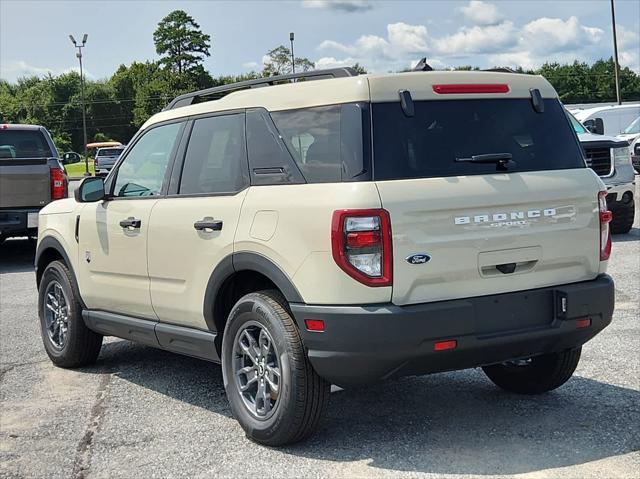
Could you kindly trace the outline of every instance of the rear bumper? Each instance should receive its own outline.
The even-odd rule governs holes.
[[[22,209],[0,210],[0,235],[8,237],[17,236],[24,236],[37,231],[38,214],[41,208],[29,208],[27,209]]]
[[[291,304],[292,311],[297,322],[311,362],[318,374],[333,383],[342,386],[355,386],[386,378],[469,368],[578,347],[592,338],[611,322],[614,306],[614,283],[609,275],[600,275],[595,280],[546,288],[458,300],[445,301],[400,307],[392,304],[364,306],[317,306],[301,304]],[[325,324],[325,331],[320,333],[307,331],[304,319],[322,319]],[[434,352],[434,342],[442,340],[457,340],[457,348]],[[578,328],[579,319],[590,319],[589,327]]]

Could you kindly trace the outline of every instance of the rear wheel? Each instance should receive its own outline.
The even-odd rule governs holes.
[[[559,387],[569,380],[579,363],[581,347],[571,350],[538,356],[529,359],[512,361],[483,367],[483,370],[490,380],[503,389],[522,394],[538,394],[550,391]]]
[[[81,367],[95,362],[100,351],[103,337],[87,328],[81,315],[82,308],[72,286],[71,274],[65,264],[59,261],[54,261],[48,265],[44,271],[39,287],[39,312],[41,327],[41,333],[45,349],[52,362],[58,366],[68,368]]]
[[[223,336],[222,361],[225,388],[232,412],[250,439],[269,446],[279,446],[303,440],[315,431],[327,407],[331,385],[318,376],[310,364],[293,318],[288,312],[284,298],[276,291],[263,291],[246,295],[239,300],[231,311]]]
[[[610,225],[612,234],[624,234],[630,231],[634,222],[635,210],[634,201],[633,197],[628,203],[623,202],[625,201],[613,202],[610,209],[611,209],[613,217]]]

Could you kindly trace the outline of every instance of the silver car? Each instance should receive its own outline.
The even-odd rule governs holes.
[[[106,176],[113,167],[114,166],[125,147],[123,146],[118,146],[116,147],[109,147],[99,148],[94,159],[95,173],[98,176]]]

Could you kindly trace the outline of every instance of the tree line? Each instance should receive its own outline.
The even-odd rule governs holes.
[[[212,77],[203,67],[204,58],[210,56],[212,41],[210,35],[203,33],[195,20],[182,10],[175,10],[161,20],[153,36],[159,60],[121,65],[110,78],[99,80],[85,80],[85,100],[89,141],[117,140],[126,143],[149,117],[162,109],[175,96],[187,92],[260,77],[291,73],[291,51],[284,44],[269,50],[262,70],[238,75]],[[76,71],[57,75],[23,77],[14,82],[0,80],[0,123],[29,123],[43,125],[51,132],[60,152],[83,150],[82,118],[80,86],[80,76]],[[523,73],[540,74],[547,78],[557,91],[563,103],[615,102],[614,68],[612,59],[602,59],[590,65],[577,61],[571,64],[547,63],[537,70],[517,70]],[[621,95],[625,101],[640,100],[640,76],[627,67],[620,70]],[[314,63],[305,57],[295,57],[296,72],[314,69]],[[361,65],[357,64],[353,67],[360,73],[367,73]],[[463,66],[459,70],[477,70],[477,67]]]

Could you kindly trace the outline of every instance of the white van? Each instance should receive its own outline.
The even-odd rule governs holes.
[[[603,106],[579,110],[570,109],[571,113],[590,131],[597,134],[603,134],[609,136],[616,136],[622,133],[640,114],[640,104],[627,104],[623,105],[615,105]],[[602,119],[603,127],[603,131],[596,131],[597,118]]]

